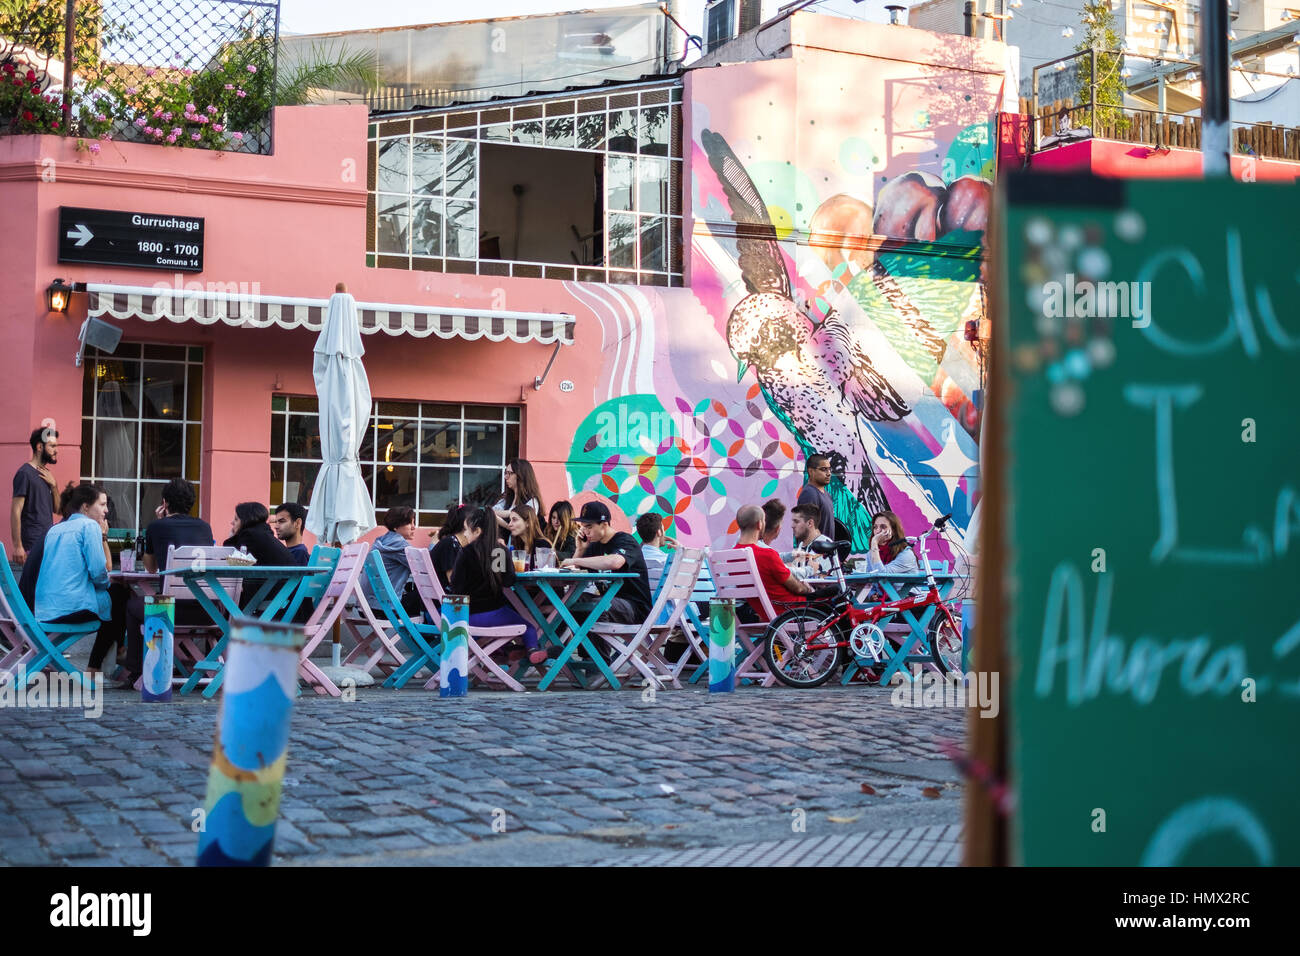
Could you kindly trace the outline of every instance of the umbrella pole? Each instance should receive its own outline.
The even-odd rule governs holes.
[[[333,667],[341,667],[341,622],[339,618],[336,618],[332,626],[332,635],[331,658]],[[333,543],[333,547],[341,547],[341,543],[337,541]]]

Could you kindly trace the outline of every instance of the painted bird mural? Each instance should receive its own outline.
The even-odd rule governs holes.
[[[700,140],[725,194],[737,229],[738,262],[748,295],[731,310],[726,329],[728,344],[739,364],[738,381],[752,368],[772,408],[806,447],[830,456],[835,480],[866,510],[867,518],[848,522],[855,539],[867,537],[859,525],[869,524],[869,515],[889,508],[889,502],[870,461],[868,450],[877,443],[867,422],[899,421],[912,411],[908,403],[874,367],[846,324],[833,309],[821,323],[815,322],[792,300],[792,285],[767,209],[748,174],[722,136],[704,129]]]
[[[147,691],[153,694],[160,694],[170,687],[171,677],[170,663],[162,652],[161,643],[166,634],[166,625],[156,619],[150,619],[145,622],[143,629],[144,644],[146,651],[143,663],[144,680],[143,685]]]

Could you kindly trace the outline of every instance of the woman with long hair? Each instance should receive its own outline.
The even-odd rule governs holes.
[[[435,572],[445,592],[449,590],[451,573],[459,553],[467,542],[465,523],[465,515],[470,509],[463,505],[457,505],[448,512],[443,525],[437,533],[437,540],[431,549],[431,558]]]
[[[903,574],[918,573],[919,569],[916,557],[909,547],[900,518],[893,511],[883,511],[873,517],[871,545],[866,555],[869,571]]]
[[[89,483],[73,484],[69,482],[60,496],[60,511],[64,519],[50,528],[44,537],[42,558],[35,593],[35,617],[42,623],[108,623],[113,615],[109,595],[111,558],[108,548],[107,495],[99,486]],[[91,654],[93,665],[88,670],[97,673],[108,649],[117,637],[105,628],[106,633],[97,634]]]
[[[526,628],[523,637],[529,663],[540,666],[550,655],[539,647],[536,627],[522,616],[507,601],[504,591],[515,583],[515,572],[496,536],[496,529],[490,510],[476,507],[468,511],[464,518],[467,543],[461,548],[452,573],[450,593],[468,596],[470,603],[468,623],[476,627],[494,627],[522,625]]]
[[[270,566],[296,566],[293,556],[277,537],[268,523],[269,513],[267,506],[258,502],[245,502],[237,505],[231,524],[231,536],[223,542],[223,546],[246,549],[259,565]]]
[[[553,504],[548,515],[547,536],[550,545],[556,553],[557,561],[572,557],[576,550],[576,540],[577,526],[573,518],[574,512],[571,503],[566,499]]]
[[[510,544],[515,551],[522,551],[528,554],[530,559],[534,557],[537,546],[545,541],[536,513],[531,507],[521,504],[514,507],[507,515],[507,528],[511,535]]]
[[[504,475],[505,491],[493,506],[498,526],[503,529],[508,529],[508,512],[518,505],[526,505],[539,515],[545,510],[542,503],[539,485],[532,464],[523,458],[516,458],[507,463]]]

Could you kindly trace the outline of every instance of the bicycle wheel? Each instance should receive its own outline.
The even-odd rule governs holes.
[[[770,669],[780,682],[792,687],[805,688],[818,686],[826,682],[838,669],[841,659],[838,642],[842,639],[838,627],[832,624],[836,614],[826,608],[813,606],[796,608],[781,615],[771,622],[764,636],[764,655]],[[809,650],[807,644],[828,645]]]
[[[962,674],[962,663],[963,649],[961,631],[939,610],[927,630],[927,637],[930,647],[932,659],[942,674],[951,673]]]

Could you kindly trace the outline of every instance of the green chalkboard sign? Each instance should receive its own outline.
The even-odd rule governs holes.
[[[1006,754],[1017,801],[1009,832],[1010,862],[1032,865],[1300,865],[1300,276],[1300,188],[1221,181],[1121,181],[1019,174],[1002,180],[999,385],[1002,396],[994,412],[1005,469],[1004,545],[997,561],[1007,597],[1007,643],[1012,689]]]

